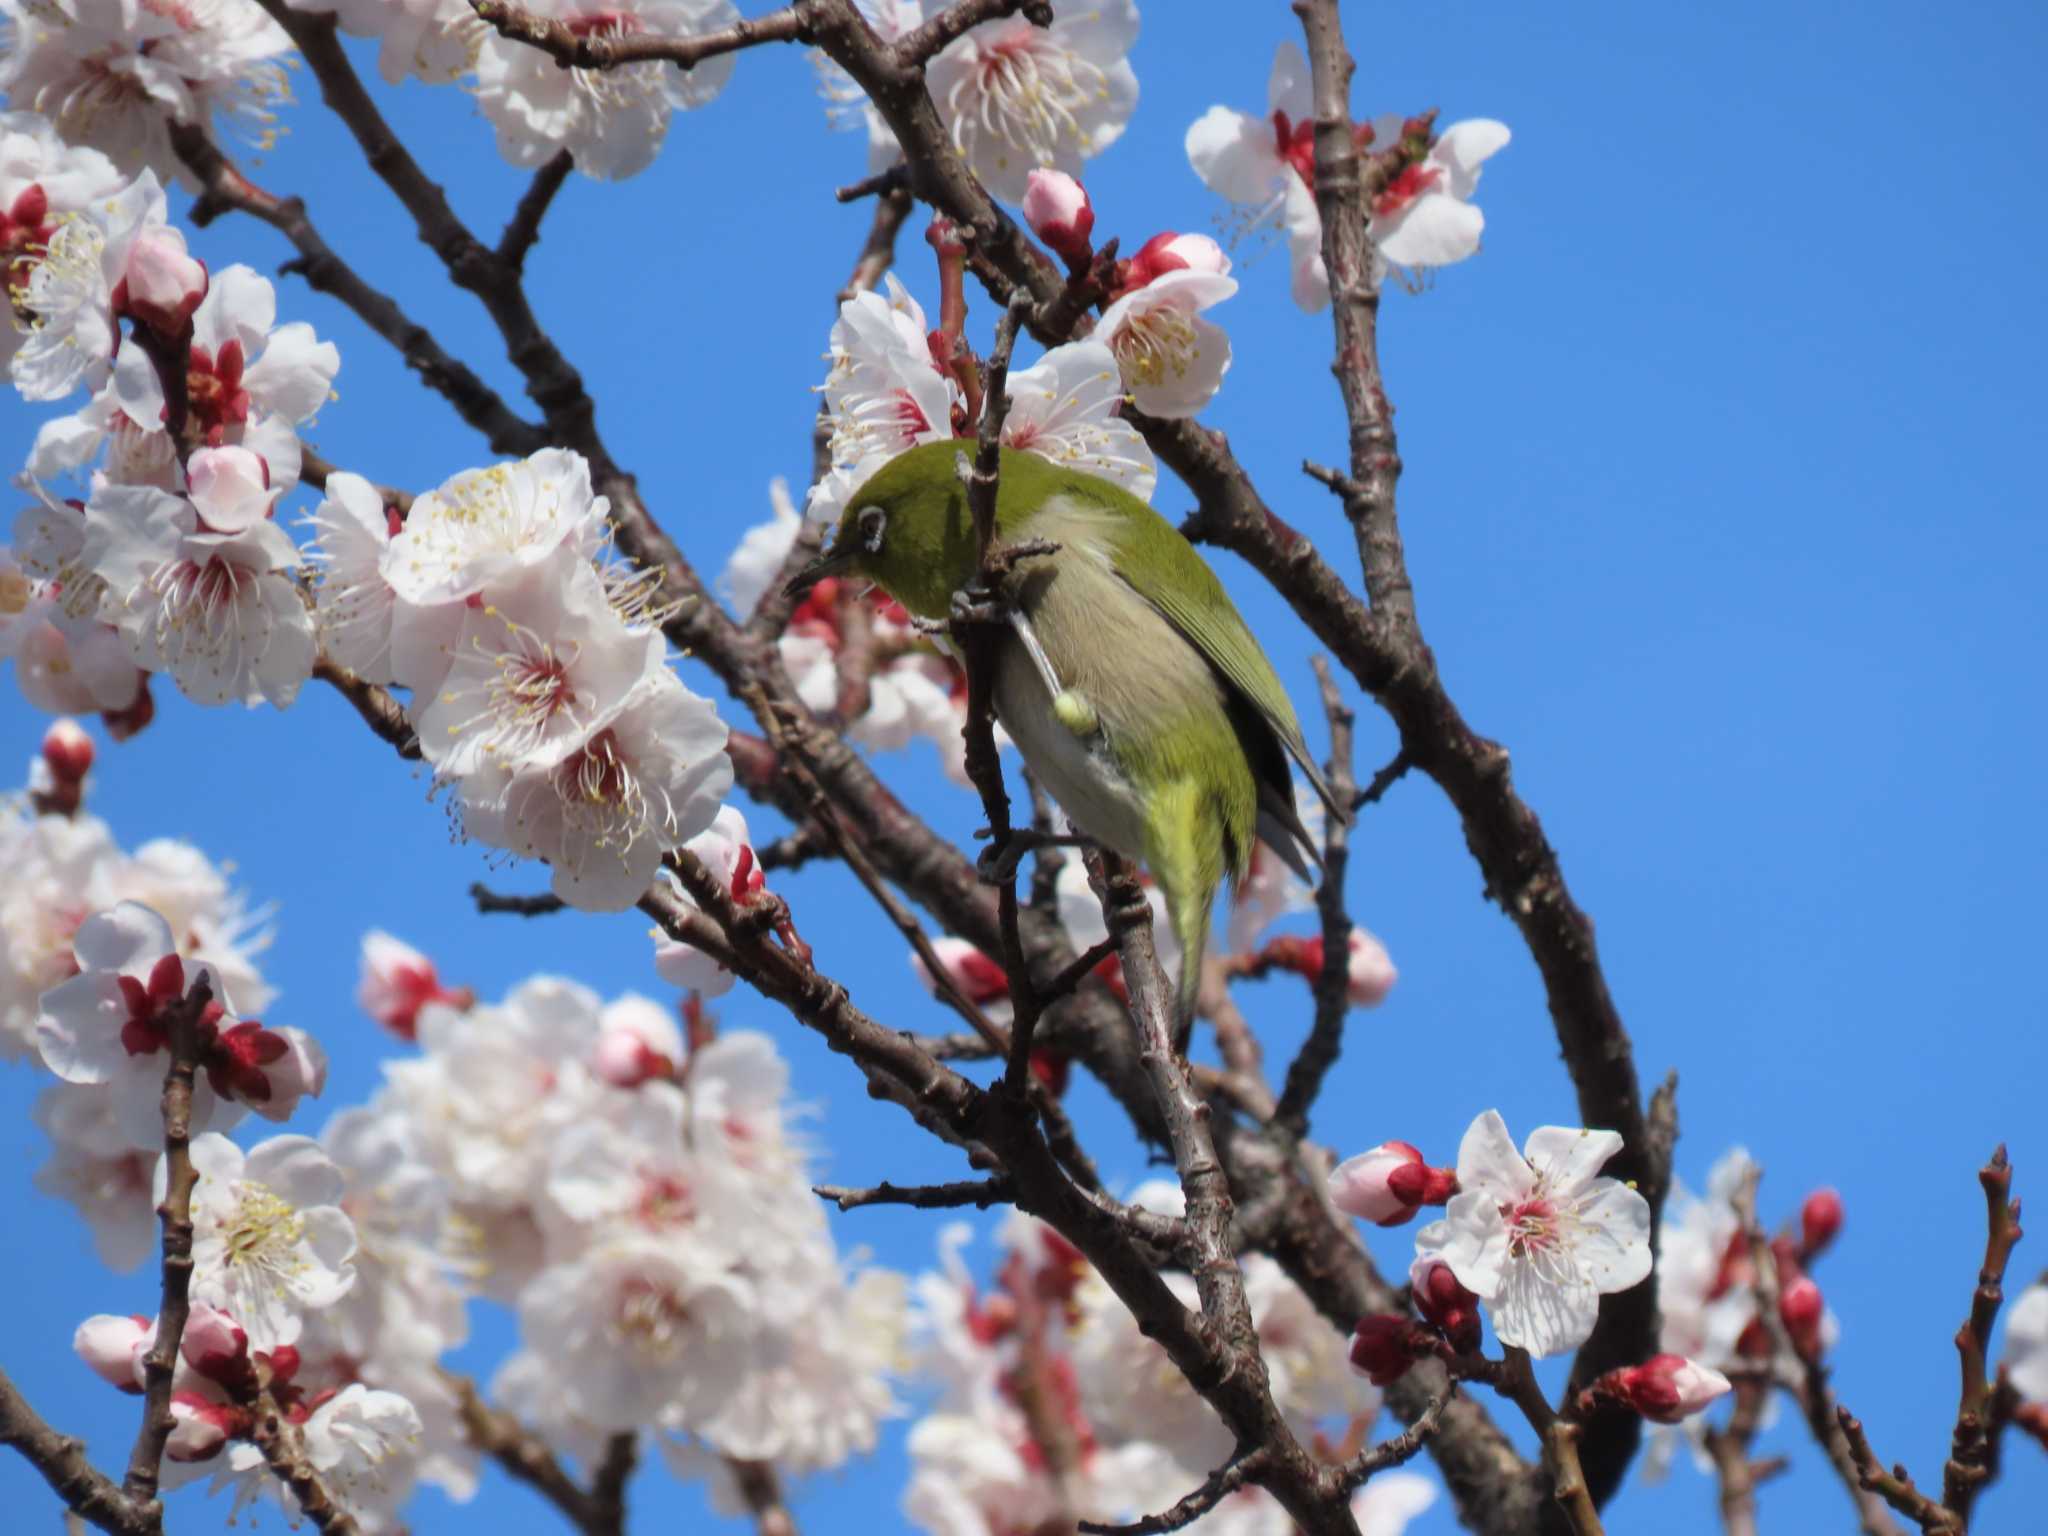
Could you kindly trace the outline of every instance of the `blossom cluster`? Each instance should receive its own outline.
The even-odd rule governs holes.
[[[964,1260],[972,1231],[960,1223],[941,1234],[942,1269],[920,1276],[914,1289],[922,1331],[921,1368],[939,1384],[941,1397],[910,1431],[912,1474],[902,1507],[914,1526],[935,1536],[993,1536],[1006,1531],[1066,1528],[1075,1519],[1126,1521],[1172,1506],[1231,1456],[1232,1435],[1079,1252],[1046,1225],[1014,1212],[1001,1228],[993,1284],[984,1292]],[[1381,1413],[1380,1395],[1347,1368],[1347,1342],[1275,1263],[1259,1254],[1243,1260],[1246,1293],[1277,1406],[1302,1442],[1347,1455],[1364,1443]],[[1394,1536],[1435,1498],[1431,1482],[1410,1472],[1386,1472],[1361,1487],[1353,1508],[1363,1531]],[[1187,1528],[1204,1536],[1278,1536],[1293,1524],[1270,1495],[1254,1487],[1232,1494]],[[1183,1209],[1178,1186],[1151,1182],[1133,1192],[1132,1203],[1170,1216]],[[1171,1271],[1164,1280],[1184,1304],[1198,1306],[1192,1277]]]
[[[0,113],[0,225],[15,321],[0,344],[14,386],[33,403],[88,391],[84,406],[40,427],[26,468],[35,501],[15,518],[12,549],[0,555],[0,655],[14,658],[19,682],[32,704],[55,711],[103,711],[118,733],[140,728],[152,714],[145,674],[164,671],[195,701],[289,704],[313,670],[313,625],[295,586],[299,550],[274,521],[279,498],[299,480],[300,429],[329,397],[340,356],[304,323],[277,324],[273,285],[245,265],[210,273],[167,218],[165,194],[153,169],[128,177],[97,150],[66,144],[47,120],[26,112]],[[61,498],[44,483],[71,474],[86,479],[84,498]]]
[[[1190,162],[1206,186],[1242,209],[1250,227],[1279,226],[1288,239],[1293,295],[1302,308],[1315,312],[1330,302],[1330,279],[1323,260],[1321,217],[1315,197],[1314,111],[1308,62],[1296,43],[1279,46],[1269,78],[1265,116],[1217,105],[1187,129],[1185,146]],[[1367,231],[1376,259],[1371,279],[1376,285],[1390,268],[1426,269],[1459,262],[1478,252],[1484,217],[1471,201],[1485,161],[1509,142],[1509,129],[1490,118],[1460,121],[1437,133],[1431,121],[1388,114],[1358,126],[1354,134],[1361,150],[1398,152],[1398,164],[1371,201]]]
[[[786,1067],[767,1036],[739,1031],[712,1036],[701,1011],[687,1040],[671,1012],[640,996],[606,1002],[571,981],[537,976],[491,1006],[442,993],[411,1014],[419,1054],[386,1064],[384,1085],[359,1116],[353,1138],[433,1190],[443,1231],[438,1247],[467,1288],[517,1309],[522,1347],[500,1368],[492,1396],[539,1428],[557,1448],[588,1462],[609,1435],[651,1427],[692,1475],[697,1453],[774,1461],[796,1473],[835,1465],[873,1445],[879,1421],[896,1411],[888,1379],[899,1364],[903,1281],[885,1270],[849,1270],[837,1253],[807,1176],[808,1150],[788,1124]],[[385,940],[364,972],[372,1000],[417,993],[426,962]],[[387,1216],[400,1224],[423,1203],[393,1191]],[[350,1354],[358,1339],[336,1338],[335,1353]]]
[[[487,1297],[517,1312],[521,1347],[502,1364],[489,1390],[564,1456],[592,1465],[612,1435],[653,1430],[685,1476],[714,1472],[724,1458],[771,1460],[795,1474],[830,1467],[874,1446],[879,1422],[899,1411],[890,1382],[903,1363],[904,1280],[882,1269],[850,1269],[839,1257],[807,1178],[807,1150],[788,1124],[786,1069],[765,1035],[715,1034],[697,1011],[690,1040],[662,1007],[634,995],[607,1002],[570,981],[536,976],[493,1005],[440,984],[430,960],[388,934],[365,941],[362,999],[378,1020],[416,1043],[366,1105],[336,1114],[319,1137],[279,1135],[244,1151],[216,1132],[195,1136],[193,1309],[176,1366],[166,1487],[208,1477],[237,1504],[270,1495],[297,1509],[252,1436],[264,1397],[296,1425],[330,1489],[373,1532],[401,1529],[398,1509],[422,1480],[466,1499],[477,1487],[477,1452],[462,1439],[459,1388],[441,1372],[442,1356],[468,1339],[470,1301]],[[103,1315],[79,1326],[77,1353],[105,1381],[136,1392],[155,1333],[149,1318]],[[147,1244],[149,1201],[123,1213]]]
[[[0,899],[0,1054],[47,1069],[56,1080],[44,1089],[33,1111],[53,1143],[50,1158],[36,1175],[37,1188],[74,1206],[89,1224],[102,1260],[119,1271],[138,1265],[154,1240],[150,1175],[162,1137],[159,1101],[167,1058],[163,1015],[201,975],[210,987],[204,1066],[194,1086],[197,1123],[228,1124],[250,1110],[281,1120],[302,1093],[318,1092],[324,1069],[318,1046],[296,1029],[267,1029],[249,1014],[266,1008],[274,995],[255,966],[270,937],[262,922],[202,851],[166,838],[124,851],[103,822],[79,808],[80,790],[92,760],[90,738],[66,720],[51,729],[27,794],[0,807],[0,856],[10,875]]]
[[[651,578],[606,556],[608,501],[593,492],[588,465],[579,454],[550,448],[521,461],[464,472],[414,499],[404,515],[367,481],[347,473],[332,474],[313,520],[322,578],[314,600],[322,649],[334,664],[363,680],[407,689],[410,721],[438,783],[453,787],[464,832],[491,846],[550,863],[555,892],[581,908],[623,911],[648,888],[665,853],[707,827],[732,782],[724,723],[670,670]]]
[[[1104,151],[1120,137],[1136,106],[1139,86],[1127,56],[1138,36],[1140,15],[1134,0],[1052,0],[1052,25],[1041,29],[1019,13],[981,23],[948,44],[926,66],[930,92],[954,147],[995,197],[1021,203],[1030,171],[1042,166],[1077,175],[1084,160]],[[879,171],[900,158],[900,146],[880,113],[845,72],[820,56],[819,65],[825,95],[835,120],[866,128],[872,169]],[[885,42],[896,43],[944,8],[943,0],[855,0],[870,28]]]

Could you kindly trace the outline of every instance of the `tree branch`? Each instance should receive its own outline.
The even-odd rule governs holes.
[[[727,1464],[738,1490],[754,1521],[756,1536],[799,1536],[794,1520],[784,1501],[779,1478],[772,1463],[729,1458]]]
[[[213,997],[210,974],[201,970],[181,1002],[165,1018],[169,1057],[161,1099],[167,1191],[156,1210],[161,1224],[161,1292],[154,1343],[142,1358],[144,1409],[122,1490],[132,1501],[145,1502],[156,1499],[163,1451],[173,1428],[171,1401],[174,1373],[188,1316],[194,1236],[190,1202],[199,1177],[190,1156],[193,1089],[201,1051],[199,1023]]]
[[[254,1404],[250,1436],[273,1473],[287,1486],[304,1516],[325,1536],[360,1536],[361,1529],[353,1515],[338,1502],[309,1458],[302,1430],[285,1417],[274,1397],[265,1389]]]
[[[687,70],[707,59],[765,43],[811,40],[794,5],[756,19],[743,19],[727,27],[687,37],[668,37],[635,33],[620,35],[578,34],[565,23],[498,0],[470,0],[475,14],[506,38],[527,44],[549,54],[562,67],[601,71],[646,62],[667,62]]]
[[[1350,943],[1353,925],[1346,903],[1344,883],[1348,865],[1348,829],[1343,816],[1329,815],[1325,823],[1322,882],[1317,893],[1323,944],[1322,966],[1314,984],[1315,1012],[1310,1033],[1290,1067],[1274,1115],[1275,1125],[1298,1138],[1307,1135],[1310,1110],[1340,1052],[1349,1006]],[[1331,745],[1325,772],[1336,804],[1349,805],[1356,788],[1352,765],[1353,713],[1345,703],[1326,657],[1312,657],[1328,722]]]
[[[12,1446],[31,1463],[69,1510],[111,1536],[154,1536],[161,1531],[161,1506],[153,1498],[137,1501],[93,1467],[80,1440],[60,1434],[39,1417],[4,1372],[0,1372],[0,1444]]]
[[[495,252],[498,261],[513,273],[522,273],[527,255],[539,238],[541,225],[555,198],[574,168],[572,152],[563,148],[539,168],[519,202],[501,237]]]
[[[993,1205],[1010,1203],[1014,1198],[1014,1184],[1008,1177],[999,1175],[985,1179],[919,1186],[899,1186],[885,1180],[873,1187],[861,1188],[826,1185],[813,1187],[815,1194],[834,1203],[841,1212],[873,1205],[900,1205],[920,1209],[950,1209],[970,1206],[984,1210]]]
[[[1977,1175],[1985,1197],[1987,1230],[1984,1256],[1969,1314],[1954,1338],[1960,1359],[1961,1387],[1950,1457],[1944,1468],[1943,1503],[1954,1513],[1958,1529],[1967,1530],[1976,1498],[1991,1479],[1995,1449],[1992,1433],[1997,1382],[1987,1366],[1990,1334],[2003,1300],[2003,1280],[2013,1247],[2022,1236],[2019,1201],[2009,1199],[2013,1173],[2002,1143]]]
[[[314,291],[330,294],[397,350],[423,383],[448,400],[465,422],[483,434],[494,451],[512,455],[530,454],[546,443],[542,430],[520,418],[466,365],[450,356],[431,333],[409,317],[391,297],[371,285],[329,247],[308,216],[303,200],[295,196],[279,198],[256,186],[230,161],[199,126],[173,122],[169,128],[174,149],[202,187],[190,217],[202,228],[227,211],[245,212],[283,233],[299,254],[282,269],[302,276]]]

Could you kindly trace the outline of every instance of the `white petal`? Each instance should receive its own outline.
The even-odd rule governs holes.
[[[1499,1112],[1489,1109],[1474,1120],[1461,1141],[1456,1167],[1461,1189],[1466,1194],[1482,1194],[1497,1202],[1513,1202],[1527,1195],[1535,1186],[1535,1175],[1515,1147]]]
[[[1485,221],[1481,210],[1445,192],[1428,192],[1418,197],[1385,234],[1375,234],[1376,245],[1383,258],[1400,266],[1443,266],[1467,259],[1478,251]]]
[[[82,969],[125,973],[139,980],[146,980],[156,961],[175,950],[175,942],[167,922],[153,910],[135,901],[123,901],[108,911],[97,913],[85,920],[74,938],[73,950]]]
[[[1647,1277],[1653,1264],[1650,1243],[1651,1214],[1647,1201],[1638,1192],[1617,1180],[1597,1180],[1590,1198],[1579,1204],[1578,1215],[1587,1228],[1573,1240],[1573,1259],[1599,1293],[1606,1294],[1628,1289]]]
[[[1313,114],[1312,78],[1309,65],[1300,46],[1290,39],[1278,45],[1268,83],[1268,112],[1285,111],[1297,123]]]
[[[1291,173],[1275,152],[1274,129],[1270,123],[1220,105],[1213,107],[1187,129],[1183,144],[1193,170],[1210,189],[1233,203],[1261,205],[1269,201],[1280,178]]]
[[[1544,1125],[1532,1131],[1524,1146],[1525,1159],[1543,1175],[1547,1189],[1556,1197],[1568,1198],[1588,1189],[1603,1165],[1624,1147],[1623,1138],[1615,1131]]]
[[[1598,1295],[1593,1286],[1576,1275],[1559,1284],[1543,1277],[1527,1259],[1508,1264],[1498,1294],[1486,1299],[1495,1330],[1502,1343],[1523,1348],[1539,1359],[1574,1349],[1589,1337],[1598,1319]]]
[[[1481,163],[1507,145],[1512,135],[1506,125],[1494,120],[1475,119],[1460,121],[1443,130],[1428,159],[1444,166],[1448,173],[1448,191],[1461,198],[1469,198],[1478,183]]]

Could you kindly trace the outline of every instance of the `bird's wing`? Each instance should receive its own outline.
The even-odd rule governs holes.
[[[1116,573],[1198,648],[1227,684],[1252,710],[1305,775],[1332,816],[1349,821],[1348,808],[1339,806],[1309,753],[1288,694],[1213,570],[1177,529],[1149,507],[1113,487],[1103,485],[1125,503],[1112,560]],[[1291,793],[1269,809],[1314,851],[1292,810]]]

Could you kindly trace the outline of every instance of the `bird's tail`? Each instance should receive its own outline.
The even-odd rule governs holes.
[[[1181,953],[1174,1038],[1177,1051],[1185,1055],[1195,1019],[1204,956],[1215,892],[1213,885],[1199,891],[1191,891],[1177,885],[1169,887],[1169,916]]]

